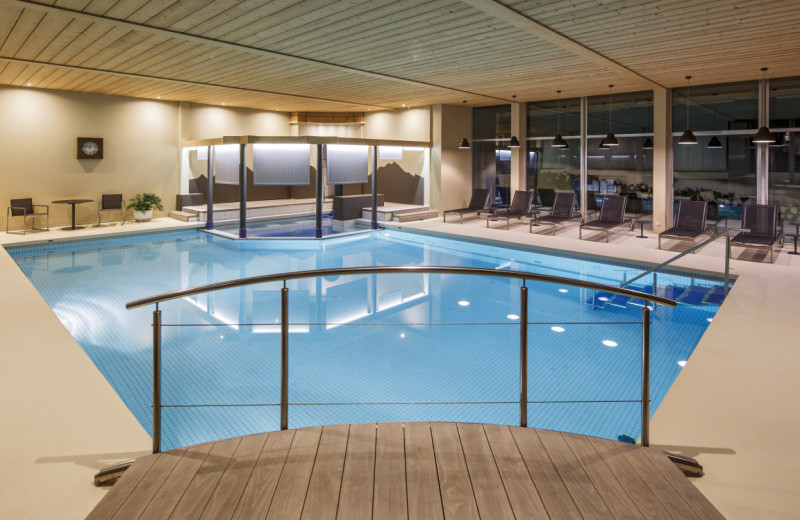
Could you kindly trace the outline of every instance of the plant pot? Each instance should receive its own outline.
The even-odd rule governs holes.
[[[153,210],[151,209],[144,211],[139,211],[135,210],[133,211],[134,219],[139,222],[144,222],[148,221],[152,218],[152,214]]]

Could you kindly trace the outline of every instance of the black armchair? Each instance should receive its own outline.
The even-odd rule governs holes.
[[[23,216],[23,222],[22,230],[24,236],[28,220],[31,219],[31,230],[38,229],[43,229],[34,227],[36,217],[45,219],[46,228],[43,230],[49,230],[49,205],[34,205],[31,198],[25,198],[23,199],[11,199],[7,212],[6,227],[7,234],[9,230],[9,225],[11,217]]]

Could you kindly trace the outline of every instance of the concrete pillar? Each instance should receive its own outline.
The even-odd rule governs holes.
[[[430,207],[441,212],[445,210],[466,207],[469,203],[472,192],[472,150],[459,150],[460,141],[465,137],[472,143],[472,108],[448,105],[434,105],[431,109],[431,152]]]
[[[527,124],[526,103],[511,103],[511,135],[517,137],[520,143],[520,148],[511,148],[511,163],[510,167],[511,177],[510,181],[512,198],[514,190],[527,190],[526,160],[528,147],[527,139]]]
[[[669,89],[654,90],[654,118],[653,181],[653,232],[659,233],[672,226],[673,190],[673,166],[671,105],[672,105],[671,93]]]

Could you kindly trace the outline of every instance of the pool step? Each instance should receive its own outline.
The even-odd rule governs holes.
[[[198,221],[198,217],[196,213],[192,212],[187,212],[181,211],[173,210],[169,212],[169,217],[185,222],[194,222]]]
[[[697,306],[706,304],[715,305],[720,305],[724,299],[724,286],[705,287],[693,285],[689,286],[670,285],[658,288],[658,296],[664,297],[675,300],[678,304]],[[621,308],[626,308],[630,306],[642,307],[646,304],[643,299],[613,294],[605,292],[596,292],[588,302],[596,308],[603,308],[607,306]],[[629,287],[632,289],[652,295],[652,284],[642,287]]]
[[[403,222],[417,220],[421,220],[438,217],[438,212],[429,208],[428,206],[410,205],[392,205],[390,206],[381,206],[377,208],[377,221],[388,221]],[[362,208],[362,219],[371,220],[372,213],[370,208]]]

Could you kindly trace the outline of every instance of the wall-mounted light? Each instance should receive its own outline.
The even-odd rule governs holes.
[[[686,107],[686,129],[682,135],[679,140],[679,144],[686,145],[693,144],[697,144],[697,140],[693,133],[689,127],[689,106],[690,90],[689,81],[691,78],[691,76],[686,76],[687,84]]]

